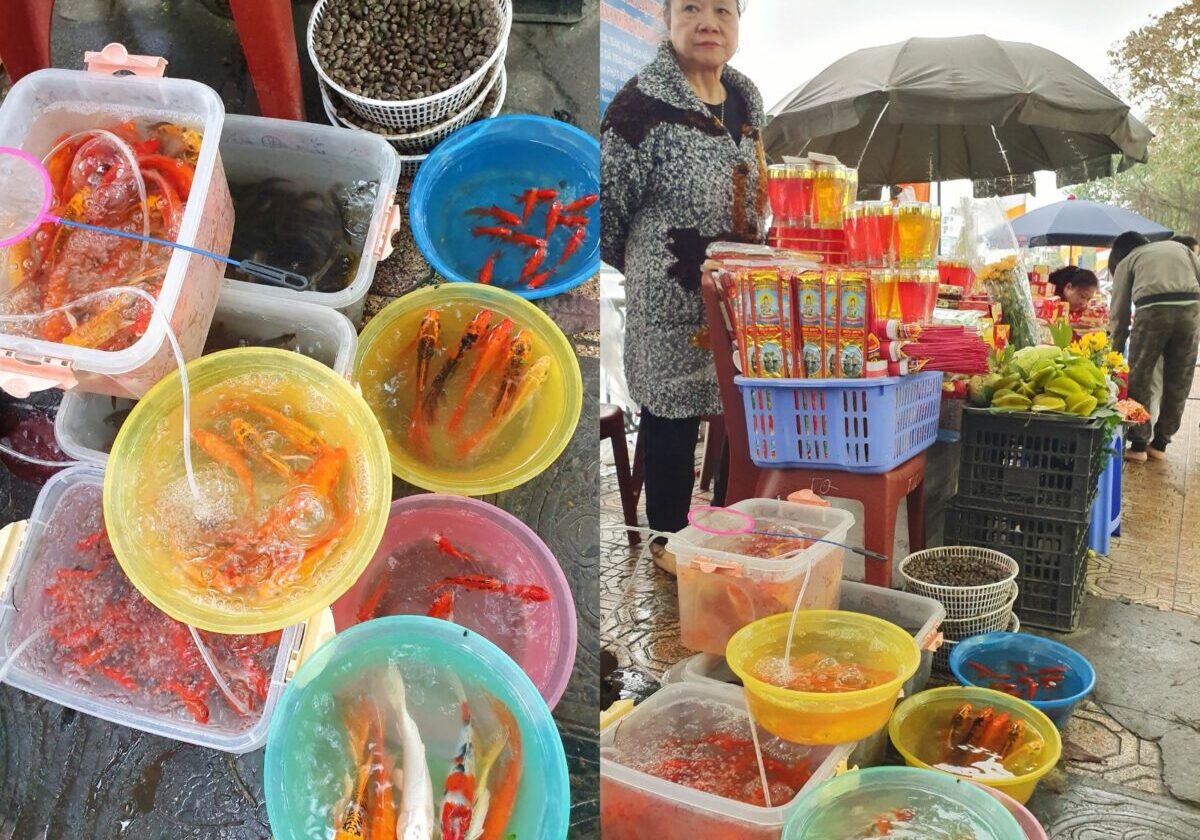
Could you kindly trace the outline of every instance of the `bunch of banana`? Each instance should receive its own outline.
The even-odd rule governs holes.
[[[974,376],[968,386],[968,398],[972,405],[1015,411],[1056,412],[1088,417],[1099,407],[1106,407],[1111,399],[1107,376],[1089,359],[1055,347],[1037,346],[1018,350],[1000,370],[985,377]]]

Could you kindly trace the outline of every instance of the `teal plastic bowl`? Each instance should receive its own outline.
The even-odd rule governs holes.
[[[850,772],[830,780],[795,800],[781,840],[844,840],[874,837],[874,822],[879,817],[891,817],[894,809],[914,809],[915,817],[907,824],[913,836],[935,840],[971,835],[977,840],[1026,840],[1026,836],[1016,819],[997,799],[969,781],[935,771],[908,767],[880,767]]]
[[[508,706],[520,728],[523,771],[513,813],[506,832],[521,838],[566,838],[569,818],[569,787],[565,751],[549,709],[531,681],[509,657],[485,638],[452,623],[420,616],[396,616],[360,623],[322,645],[299,669],[285,689],[268,730],[263,781],[267,813],[274,840],[302,840],[333,835],[334,812],[342,796],[347,765],[345,731],[332,695],[370,670],[394,663],[401,669],[407,688],[407,707],[424,739],[433,785],[435,808],[439,807],[457,733],[452,721],[456,714],[449,686],[428,679],[437,671],[452,668],[462,680],[470,697],[474,688],[483,688]]]

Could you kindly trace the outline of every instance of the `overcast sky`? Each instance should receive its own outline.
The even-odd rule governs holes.
[[[761,89],[767,110],[838,58],[857,49],[897,42],[913,36],[941,37],[984,33],[998,39],[1030,42],[1059,52],[1107,85],[1114,75],[1106,52],[1127,34],[1150,18],[1177,6],[1181,0],[1004,0],[995,3],[972,0],[845,0],[839,3],[821,3],[808,0],[749,0],[741,23],[740,50],[730,63],[749,75]],[[1030,208],[1058,199],[1052,175],[1039,176],[1039,197],[1030,202]],[[948,186],[944,197],[951,202],[957,194],[968,194],[969,183]]]

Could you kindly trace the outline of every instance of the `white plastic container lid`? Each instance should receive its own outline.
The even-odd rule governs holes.
[[[24,656],[8,670],[5,681],[14,687],[83,713],[115,723],[188,743],[237,754],[254,750],[264,745],[272,712],[281,694],[293,656],[298,652],[303,632],[301,626],[286,628],[282,634],[266,699],[243,729],[233,731],[164,715],[157,715],[131,708],[117,692],[106,697],[68,684],[54,674],[39,674],[23,666]],[[69,568],[73,563],[46,556],[43,545],[59,504],[69,492],[87,488],[93,490],[99,507],[105,472],[92,466],[80,466],[56,474],[42,488],[6,580],[0,580],[0,665],[7,661],[15,646],[10,642],[24,601],[33,597],[28,592],[30,577],[39,561],[57,563]],[[0,539],[0,572],[4,571],[4,558],[9,555],[4,541]]]
[[[807,748],[815,765],[811,777],[790,802],[770,808],[761,807],[735,801],[680,785],[622,765],[617,759],[617,735],[627,728],[636,729],[660,718],[673,723],[688,714],[703,713],[704,707],[727,707],[733,714],[746,717],[742,688],[726,685],[687,682],[666,685],[600,734],[601,775],[625,786],[679,805],[718,816],[724,820],[737,820],[756,827],[781,828],[791,812],[791,805],[805,793],[836,774],[838,766],[850,753],[854,744]],[[796,745],[788,745],[793,750],[805,749]],[[760,737],[772,738],[760,729]]]
[[[357,348],[357,334],[351,322],[345,315],[326,307],[298,301],[289,302],[235,288],[224,288],[221,292],[212,326],[226,325],[232,337],[245,339],[252,343],[288,333],[295,333],[295,343],[304,354],[330,367],[343,377],[350,373]],[[55,436],[62,450],[74,459],[104,466],[120,425],[108,425],[105,419],[115,412],[130,409],[136,401],[73,391],[64,393],[55,418]]]
[[[394,149],[384,139],[369,132],[303,122],[228,114],[219,147],[226,174],[231,185],[247,177],[279,177],[310,186],[319,181],[327,188],[359,180],[376,182],[378,186],[363,251],[356,275],[347,287],[339,292],[296,291],[243,281],[232,269],[226,272],[226,286],[287,302],[299,301],[331,307],[347,314],[356,324],[361,318],[363,304],[371,286],[378,261],[391,254],[390,240],[399,228],[403,215],[394,199],[401,166]]]
[[[747,556],[730,550],[740,540],[753,535],[735,536],[720,536],[690,525],[668,541],[668,549],[676,555],[677,563],[698,567],[703,571],[720,569],[733,574],[752,572],[776,573],[798,571],[806,568],[837,547],[825,542],[815,542],[803,551],[790,554],[785,558],[764,558]],[[806,535],[836,542],[844,542],[855,521],[854,516],[847,511],[770,499],[747,499],[728,506],[732,510],[748,515],[756,521],[755,530],[775,532],[780,524],[795,527]]]
[[[0,146],[20,148],[40,158],[51,149],[61,133],[95,128],[98,123],[110,123],[114,118],[170,120],[200,131],[203,135],[192,186],[176,242],[195,246],[206,221],[203,214],[214,172],[219,165],[218,146],[226,114],[221,99],[211,88],[190,80],[163,78],[116,77],[71,70],[49,69],[31,73],[15,84],[0,104]],[[0,333],[0,352],[11,351],[20,359],[49,359],[65,361],[78,370],[115,377],[132,372],[153,360],[166,340],[162,319],[152,318],[143,336],[126,349],[110,352]],[[190,261],[205,259],[181,250],[174,250],[158,298],[160,310],[170,319],[183,292]],[[62,118],[42,119],[48,113],[60,113]]]

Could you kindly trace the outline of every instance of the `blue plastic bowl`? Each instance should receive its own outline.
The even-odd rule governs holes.
[[[409,199],[410,225],[418,248],[439,275],[453,282],[477,282],[480,269],[495,251],[502,251],[494,265],[492,285],[508,289],[529,300],[555,296],[581,284],[599,272],[600,203],[574,214],[589,217],[586,236],[577,251],[543,286],[531,291],[516,282],[531,251],[519,245],[501,243],[489,237],[473,237],[472,228],[479,226],[503,226],[503,222],[466,214],[471,208],[496,206],[522,216],[523,206],[515,197],[532,187],[557,190],[563,205],[599,191],[599,143],[581,130],[554,119],[528,115],[512,115],[480,121],[459,131],[435,148],[417,173]],[[574,228],[560,227],[553,233],[543,269],[556,264]],[[549,204],[539,203],[523,230],[542,238]]]
[[[1010,662],[1021,662],[1027,664],[1030,675],[1043,667],[1065,665],[1067,669],[1060,699],[1028,701],[1053,721],[1058,729],[1062,730],[1078,705],[1093,691],[1095,683],[1095,670],[1085,657],[1063,644],[1040,637],[1023,633],[995,632],[973,636],[956,644],[949,658],[950,669],[961,685],[990,688],[992,680],[977,674],[965,664],[969,661],[974,661],[995,672],[1012,673]]]
[[[394,661],[408,676],[408,709],[420,727],[455,710],[421,680],[413,677],[435,668],[453,668],[468,686],[477,683],[508,706],[519,726],[522,744],[522,769],[514,812],[506,830],[521,838],[560,838],[568,833],[570,794],[567,765],[560,734],[546,704],[531,681],[502,650],[482,636],[451,623],[422,616],[395,616],[369,621],[342,632],[321,646],[303,663],[285,689],[269,726],[264,764],[264,793],[270,826],[275,840],[303,840],[332,834],[333,808],[343,794],[341,770],[346,748],[331,694],[366,670]],[[440,732],[428,727],[422,732],[433,778],[435,808],[440,803],[446,776],[457,742],[454,728]]]

